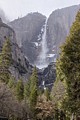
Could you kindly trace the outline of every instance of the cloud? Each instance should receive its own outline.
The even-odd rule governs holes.
[[[80,3],[80,0],[70,0],[72,1],[68,0],[0,0],[0,8],[2,8],[5,12],[6,14],[11,20],[17,18],[21,16],[23,16],[30,12],[35,12],[37,11],[47,16],[48,15],[54,10],[58,8],[66,7],[68,6],[75,5]]]

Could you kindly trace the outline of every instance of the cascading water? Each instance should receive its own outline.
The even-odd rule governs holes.
[[[46,38],[47,26],[47,19],[46,19],[44,27],[44,31],[42,36],[41,47],[41,51],[39,56],[38,57],[37,63],[37,67],[41,69],[42,68],[48,67],[46,66],[48,65],[47,58],[47,54],[48,50]]]

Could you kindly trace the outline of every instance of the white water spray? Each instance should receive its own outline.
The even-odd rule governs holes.
[[[37,67],[41,68],[39,69],[46,67],[47,67],[48,63],[47,62],[47,54],[48,50],[46,38],[47,26],[47,18],[44,26],[44,32],[42,36],[41,47],[41,51],[39,56],[38,57]]]

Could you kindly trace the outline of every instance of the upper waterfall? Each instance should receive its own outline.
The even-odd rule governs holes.
[[[45,24],[43,26],[43,31],[41,45],[41,51],[38,57],[37,63],[37,67],[42,68],[47,67],[48,64],[47,59],[47,54],[48,50],[47,43],[47,39],[46,41],[47,37],[46,35],[47,29],[47,20],[46,18]]]

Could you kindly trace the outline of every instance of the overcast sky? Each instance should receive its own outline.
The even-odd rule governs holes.
[[[37,11],[47,16],[54,10],[59,8],[63,8],[69,6],[80,4],[80,0],[0,0],[0,8],[2,8],[6,15],[11,20],[15,19],[19,17],[27,15],[29,12],[35,12]]]

